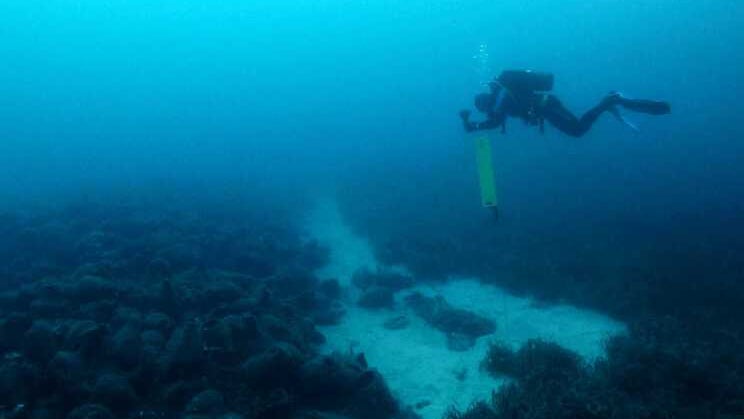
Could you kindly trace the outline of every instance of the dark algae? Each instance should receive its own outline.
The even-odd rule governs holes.
[[[26,271],[19,269],[10,283],[22,283],[17,287],[4,286],[0,311],[0,341],[3,356],[0,362],[0,418],[219,418],[223,419],[326,418],[372,419],[405,417],[404,411],[388,389],[384,379],[358,354],[321,354],[317,348],[325,341],[312,319],[331,321],[341,315],[334,304],[339,295],[335,282],[317,280],[312,272],[326,260],[322,247],[303,242],[290,230],[280,231],[251,222],[251,235],[238,224],[206,226],[182,215],[151,213],[144,219],[135,211],[125,216],[112,208],[86,216],[70,215],[61,222],[56,213],[3,217],[1,228],[17,233],[4,235],[0,240],[20,243],[2,256],[2,264],[23,261]],[[26,256],[25,245],[37,248],[33,259]],[[69,245],[86,250],[66,254]],[[34,281],[21,281],[31,275]]]

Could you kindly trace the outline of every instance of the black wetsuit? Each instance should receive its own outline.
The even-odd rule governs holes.
[[[466,131],[470,131],[500,128],[505,132],[505,121],[507,117],[518,117],[528,124],[539,126],[543,130],[545,120],[561,131],[571,136],[580,137],[588,131],[601,114],[607,111],[616,112],[616,106],[639,112],[657,115],[670,113],[670,107],[668,103],[659,101],[632,99],[625,98],[618,94],[611,94],[606,97],[597,105],[586,112],[579,118],[569,111],[554,94],[544,93],[510,91],[504,98],[498,110],[485,110],[486,120],[478,123],[469,121],[467,111],[460,112]]]

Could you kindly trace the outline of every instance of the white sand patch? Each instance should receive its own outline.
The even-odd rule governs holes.
[[[450,405],[463,409],[476,400],[489,399],[492,391],[505,381],[492,378],[480,370],[479,366],[484,357],[490,341],[497,339],[511,344],[516,348],[529,338],[540,338],[553,341],[590,359],[603,355],[602,344],[607,337],[625,331],[624,325],[600,314],[566,305],[541,307],[535,305],[528,299],[516,297],[495,286],[481,284],[476,279],[454,278],[445,283],[421,286],[396,294],[396,308],[392,310],[366,310],[355,305],[357,293],[351,283],[352,274],[359,268],[374,269],[379,266],[368,243],[363,239],[354,235],[345,224],[334,201],[326,200],[319,204],[308,222],[309,233],[317,240],[330,248],[330,263],[317,274],[322,277],[336,278],[346,290],[347,314],[340,325],[320,328],[327,338],[326,350],[363,352],[371,366],[378,369],[385,378],[394,394],[404,403],[410,405],[425,402],[427,406],[416,411],[426,419],[440,419]],[[447,349],[446,338],[443,333],[431,327],[409,311],[400,301],[409,293],[415,291],[428,295],[442,295],[453,306],[471,311],[497,322],[497,333],[479,339],[473,349],[463,352],[454,352]],[[408,317],[411,325],[401,330],[386,330],[382,324],[387,320],[400,314]]]
[[[353,234],[343,220],[335,201],[329,200],[318,201],[314,212],[309,219],[308,230],[315,240],[328,247],[330,251],[330,263],[316,274],[320,277],[336,278],[342,286],[351,286],[351,278],[355,271],[362,268],[375,269],[378,265],[371,248],[367,242]]]
[[[476,279],[452,278],[448,282],[424,287],[418,287],[414,290],[430,296],[441,295],[453,306],[463,308],[493,320],[497,323],[497,331],[492,337],[510,344],[516,349],[528,339],[537,338],[552,341],[581,355],[589,361],[604,354],[603,343],[612,336],[626,331],[624,324],[596,312],[567,305],[542,306],[536,305],[530,299],[514,296],[498,287],[480,283]]]

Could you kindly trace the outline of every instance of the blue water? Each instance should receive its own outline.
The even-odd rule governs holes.
[[[528,67],[556,73],[556,93],[577,113],[587,109],[607,91],[617,89],[631,95],[670,100],[673,116],[650,120],[636,118],[644,131],[637,137],[606,117],[587,138],[572,141],[551,130],[543,137],[512,123],[509,136],[497,137],[505,157],[501,163],[515,185],[531,177],[541,187],[600,194],[636,200],[654,211],[737,210],[742,182],[737,166],[742,128],[736,115],[741,94],[739,67],[744,53],[737,45],[742,9],[735,1],[700,2],[686,1],[638,2],[608,1],[597,4],[578,1],[552,2],[423,1],[358,3],[335,1],[273,3],[245,1],[193,2],[192,1],[5,1],[0,7],[2,161],[4,192],[13,196],[43,195],[51,188],[73,189],[194,177],[234,178],[250,175],[279,185],[301,176],[311,182],[372,165],[431,167],[441,160],[457,158],[463,140],[455,112],[468,105],[483,80],[476,56],[480,45],[486,44],[494,74],[500,69]],[[535,208],[548,204],[539,196],[526,196],[521,185],[508,199]],[[617,208],[617,203],[607,202],[600,210]],[[451,174],[436,172],[431,177],[445,178]]]

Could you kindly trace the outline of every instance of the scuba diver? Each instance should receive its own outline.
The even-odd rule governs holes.
[[[543,133],[545,120],[564,133],[574,137],[580,137],[586,133],[602,113],[609,112],[627,126],[637,131],[636,127],[625,119],[618,110],[618,106],[628,110],[654,115],[662,115],[670,113],[670,106],[668,102],[627,98],[618,92],[611,92],[594,107],[578,118],[569,111],[554,94],[548,93],[553,87],[554,76],[550,73],[527,70],[505,70],[496,79],[489,83],[490,93],[479,94],[475,96],[475,107],[487,117],[483,122],[470,122],[470,111],[462,110],[459,114],[463,122],[464,128],[467,132],[500,128],[504,134],[506,117],[516,117],[522,119],[528,125],[538,126]]]

